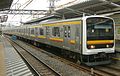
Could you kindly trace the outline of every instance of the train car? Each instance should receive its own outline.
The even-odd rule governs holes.
[[[77,61],[90,66],[94,65],[98,65],[107,64],[111,63],[111,59],[114,55],[115,51],[115,47],[114,32],[114,22],[112,18],[101,16],[96,16],[86,16],[81,18],[77,18],[71,19],[61,20],[45,22],[44,21],[34,25],[33,24],[28,26],[29,25],[25,25],[20,28],[17,29],[23,32],[19,32],[19,35],[16,34],[16,36],[21,38],[28,39],[25,41],[30,41],[34,44],[39,45],[40,43],[55,47],[60,48],[62,53],[77,60]],[[4,32],[6,35],[6,33],[8,34],[10,32]],[[13,32],[12,34],[14,34]]]

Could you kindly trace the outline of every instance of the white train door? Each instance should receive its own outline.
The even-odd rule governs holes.
[[[71,37],[70,33],[71,35],[70,31],[71,33],[70,26],[69,25],[65,25],[63,26],[64,30],[64,36],[63,34],[64,38],[63,36],[64,40],[64,48],[65,48],[69,50],[70,48],[70,43],[69,45],[70,35]]]
[[[80,53],[81,51],[80,52],[81,48],[81,33],[80,29],[81,31],[80,25],[76,25],[75,38],[75,47],[76,51]]]
[[[46,40],[47,38],[46,43],[49,44],[50,44],[49,37],[50,39],[50,27],[48,26],[46,26]]]
[[[37,39],[38,33],[38,27],[35,27],[35,36]]]

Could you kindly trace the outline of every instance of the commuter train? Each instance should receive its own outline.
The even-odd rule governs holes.
[[[64,55],[71,57],[75,59],[79,62],[90,66],[95,65],[100,65],[107,64],[111,63],[111,59],[114,55],[115,51],[115,47],[114,30],[115,30],[114,28],[115,26],[114,21],[112,18],[96,15],[94,16],[85,16],[85,17],[69,19],[61,20],[42,21],[38,22],[26,23],[26,24],[19,27],[12,28],[6,29],[4,30],[4,34],[11,35],[16,35],[18,39],[21,38],[38,46],[41,44],[49,45],[50,46],[61,49],[61,53]]]

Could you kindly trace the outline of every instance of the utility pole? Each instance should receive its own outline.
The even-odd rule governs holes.
[[[49,14],[53,14],[55,9],[55,0],[49,0]]]
[[[55,11],[55,1],[61,1],[59,0],[49,0],[49,14],[48,12],[49,15],[54,13]]]

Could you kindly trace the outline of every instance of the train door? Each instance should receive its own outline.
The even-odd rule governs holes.
[[[49,40],[45,42],[49,43],[50,34],[50,30],[49,26],[46,26],[46,39]]]
[[[39,28],[35,27],[35,35],[36,39],[38,35],[38,29]]]
[[[31,31],[29,27],[28,29],[28,36],[30,36],[30,31]]]
[[[80,52],[81,48],[81,34],[80,29],[81,31],[80,25],[76,25],[75,28],[76,28],[75,35],[75,47],[76,51],[80,53],[81,51]]]
[[[68,49],[69,51],[70,47],[69,41],[70,39],[71,33],[70,26],[69,25],[65,25],[63,26],[64,30],[64,38],[63,36],[64,40],[64,48]]]

